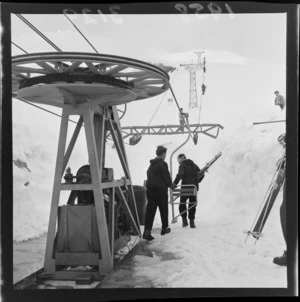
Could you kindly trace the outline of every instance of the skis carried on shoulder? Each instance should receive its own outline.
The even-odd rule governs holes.
[[[263,237],[262,231],[265,224],[279,192],[285,180],[285,169],[286,153],[284,153],[280,160],[277,168],[271,182],[266,194],[264,201],[254,221],[250,230],[243,232],[247,234],[247,239],[250,234],[257,240],[261,237]]]

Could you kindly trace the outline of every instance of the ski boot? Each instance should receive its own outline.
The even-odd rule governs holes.
[[[147,229],[144,230],[143,239],[150,241],[154,239],[154,238],[151,234],[151,230],[145,230]]]
[[[171,229],[168,227],[164,228],[162,228],[161,232],[161,236],[162,235],[169,233],[170,233]]]
[[[194,220],[195,219],[190,219],[190,227],[192,228],[196,228],[196,226]]]
[[[188,222],[186,217],[182,217],[182,227],[184,227],[188,226]]]
[[[281,266],[287,266],[287,254],[285,250],[283,254],[284,255],[277,257],[276,256],[273,260],[273,263]]]

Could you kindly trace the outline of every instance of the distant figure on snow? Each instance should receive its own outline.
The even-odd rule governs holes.
[[[162,235],[169,233],[171,230],[168,223],[168,187],[173,187],[174,188],[168,167],[168,165],[165,161],[166,153],[168,149],[162,146],[158,146],[156,152],[157,158],[150,160],[150,165],[147,171],[147,180],[146,184],[147,192],[147,204],[145,218],[145,227],[144,231],[143,238],[149,241],[155,239],[151,234],[153,223],[157,208],[158,206],[160,213],[162,225],[161,234]]]
[[[183,185],[191,184],[196,186],[198,192],[199,188],[199,182],[201,182],[205,175],[199,180],[197,178],[197,174],[200,170],[198,166],[191,160],[186,158],[185,154],[179,154],[177,158],[179,164],[179,168],[178,173],[173,183],[177,185],[181,179]],[[196,196],[181,196],[180,198],[179,211],[182,217],[182,226],[184,227],[188,226],[187,216],[186,207],[186,203],[189,198],[188,217],[190,221],[190,227],[195,228],[196,226],[194,220],[195,220],[196,206],[191,207],[196,201]]]
[[[283,110],[285,106],[285,100],[283,96],[279,94],[279,91],[275,91],[274,94],[276,95],[275,100],[275,105],[276,105],[280,106],[281,110]]]

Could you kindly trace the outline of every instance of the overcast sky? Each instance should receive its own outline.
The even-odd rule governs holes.
[[[95,47],[99,53],[110,53],[134,57],[154,57],[156,52],[169,53],[187,52],[194,49],[198,49],[231,52],[239,56],[276,63],[284,64],[285,38],[285,14],[235,14],[233,18],[228,15],[217,15],[217,20],[211,15],[201,15],[205,19],[200,19],[194,14],[185,16],[187,20],[183,19],[181,15],[118,15],[119,24],[113,21],[110,15],[105,15],[106,21],[99,15],[89,15],[69,15],[69,17],[88,38]],[[66,51],[74,50],[94,52],[92,48],[86,43],[64,15],[24,15],[28,20],[62,49]],[[44,41],[17,17],[12,15],[12,40],[29,52],[50,51],[55,50]],[[31,43],[29,37],[33,38],[37,41],[41,40],[41,43]],[[13,47],[13,53],[17,54],[21,52]]]

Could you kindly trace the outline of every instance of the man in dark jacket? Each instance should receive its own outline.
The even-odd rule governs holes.
[[[186,158],[185,154],[179,154],[177,158],[179,165],[179,170],[173,183],[177,185],[181,179],[183,185],[191,184],[196,186],[198,192],[199,186],[199,182],[204,178],[204,173],[200,180],[197,179],[197,174],[200,170],[198,166],[191,160]],[[196,201],[196,196],[181,196],[180,198],[179,211],[182,217],[182,226],[184,227],[188,226],[187,216],[186,207],[186,202],[188,198],[189,200],[188,217],[190,221],[190,227],[195,229],[195,222],[194,222],[196,210],[196,206],[192,207]]]
[[[168,168],[168,164],[164,161],[166,156],[167,149],[162,146],[158,146],[156,152],[157,158],[150,160],[150,166],[147,171],[147,180],[146,184],[147,190],[147,205],[145,217],[145,228],[143,238],[147,240],[153,240],[154,238],[151,234],[154,219],[156,212],[158,206],[161,218],[162,226],[161,235],[163,235],[170,232],[171,229],[168,226],[168,187],[174,187],[172,183],[171,177]]]

